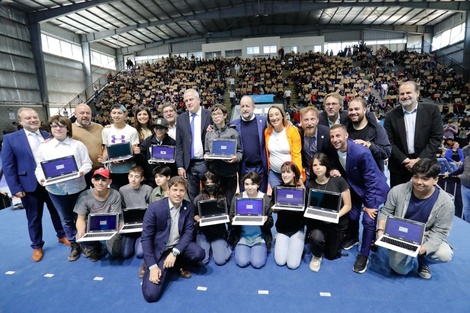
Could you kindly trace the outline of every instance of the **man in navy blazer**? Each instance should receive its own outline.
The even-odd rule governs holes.
[[[6,181],[11,193],[15,196],[21,199],[27,217],[29,234],[33,251],[32,259],[36,262],[40,261],[43,257],[42,222],[44,203],[46,203],[56,232],[60,242],[70,246],[70,244],[66,238],[59,216],[44,187],[39,184],[35,175],[36,164],[34,154],[41,142],[50,137],[49,133],[39,130],[41,123],[37,112],[30,108],[20,108],[17,113],[19,122],[23,129],[4,136],[2,152],[2,163]]]
[[[184,100],[187,111],[181,114],[177,117],[176,130],[176,165],[178,169],[178,175],[188,179],[189,184],[188,193],[191,201],[194,201],[195,197],[200,193],[200,184],[207,169],[203,156],[204,150],[205,137],[208,126],[212,124],[211,112],[201,107],[199,95],[197,91],[193,89],[189,89],[184,92]],[[194,133],[192,132],[193,127]]]
[[[340,94],[336,93],[330,93],[325,96],[323,106],[324,104],[324,111],[319,114],[319,124],[325,126],[330,127],[335,124],[343,124],[347,121],[348,117],[348,111],[342,110],[344,99]]]
[[[265,193],[267,192],[268,179],[267,175],[268,171],[268,166],[265,148],[265,144],[264,131],[266,127],[266,117],[254,114],[255,108],[255,104],[252,98],[246,95],[241,98],[240,103],[240,110],[241,114],[240,118],[233,121],[231,123],[236,129],[240,135],[240,138],[243,151],[243,158],[239,168],[239,186],[241,191],[244,191],[244,184],[242,183],[242,179],[245,174],[251,171],[257,172],[261,175],[262,179],[260,190]]]
[[[413,81],[408,81],[399,86],[399,99],[400,105],[387,113],[384,122],[384,127],[388,135],[392,147],[392,151],[388,165],[390,172],[390,183],[391,187],[410,181],[412,174],[411,170],[416,162],[424,158],[429,158],[435,160],[443,135],[443,127],[441,115],[438,106],[434,104],[418,103],[419,95],[419,89],[417,84]]]
[[[203,249],[193,242],[194,234],[194,205],[184,199],[187,189],[187,181],[178,175],[170,179],[169,184],[168,197],[152,203],[149,206],[144,217],[142,234],[141,239],[146,267],[142,285],[143,296],[147,302],[155,302],[159,300],[162,294],[164,288],[169,279],[168,273],[170,269],[179,269],[180,277],[191,278],[191,272],[182,269],[183,261],[192,261],[196,262],[204,260],[205,254]]]
[[[360,251],[353,268],[356,273],[364,273],[367,268],[369,254],[371,245],[375,237],[376,220],[379,206],[385,202],[389,189],[386,178],[378,166],[370,150],[362,145],[354,143],[354,141],[348,138],[348,134],[345,126],[340,124],[334,125],[330,128],[330,137],[332,146],[337,150],[332,156],[334,166],[339,170],[341,174],[347,181],[351,190],[352,207],[349,213],[348,235],[344,244],[346,249],[358,244],[359,222],[361,212],[364,211],[362,222],[364,227],[363,231],[362,244]]]

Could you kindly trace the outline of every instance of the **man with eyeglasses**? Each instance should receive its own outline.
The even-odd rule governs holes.
[[[162,115],[164,119],[168,122],[168,129],[167,133],[172,139],[176,140],[176,125],[177,111],[175,105],[172,104],[168,102],[168,103],[163,104],[162,109]]]
[[[336,124],[344,124],[348,119],[348,112],[341,110],[343,103],[343,98],[340,94],[336,93],[330,93],[325,96],[324,101],[324,111],[320,113],[319,118],[319,124],[324,125],[330,127]]]
[[[137,162],[140,164],[144,164],[144,169],[145,183],[155,188],[156,185],[153,173],[153,169],[159,165],[162,165],[162,163],[157,163],[149,164],[148,160],[152,159],[152,155],[149,148],[153,145],[176,146],[176,141],[167,134],[168,130],[169,124],[166,119],[162,118],[155,119],[154,126],[154,130],[153,134],[145,139],[140,145],[140,149],[141,153],[138,157]],[[165,163],[165,165],[169,166],[171,170],[171,176],[177,175],[177,171],[175,163]]]

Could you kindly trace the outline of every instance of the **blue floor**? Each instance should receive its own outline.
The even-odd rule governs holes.
[[[169,312],[271,312],[381,312],[469,312],[470,243],[467,239],[470,232],[470,225],[457,218],[449,240],[455,250],[453,262],[431,266],[433,277],[428,281],[419,278],[415,273],[405,278],[392,273],[385,260],[384,250],[372,255],[367,272],[361,275],[354,273],[352,267],[357,253],[356,249],[348,251],[349,255],[334,261],[324,260],[320,272],[312,273],[307,266],[311,256],[306,255],[299,269],[293,270],[277,266],[271,254],[265,267],[259,270],[237,267],[232,259],[225,266],[219,267],[212,262],[206,267],[193,272],[193,278],[186,280],[175,276],[168,286],[161,300],[153,304],[146,303],[141,294],[141,281],[137,276],[141,260],[133,258],[125,261],[111,260],[106,257],[101,261],[94,263],[82,257],[73,263],[67,261],[69,249],[56,241],[47,211],[43,221],[44,226],[45,256],[41,262],[32,262],[24,210],[0,210],[0,313],[29,312]]]

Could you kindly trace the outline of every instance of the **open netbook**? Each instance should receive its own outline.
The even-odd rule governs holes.
[[[301,188],[281,186],[277,186],[275,189],[275,203],[272,209],[284,210],[301,211],[305,210],[305,189]]]
[[[342,199],[341,194],[342,193],[314,189],[310,189],[307,203],[307,207],[303,216],[312,219],[314,219],[337,224],[339,221],[339,212],[341,208]]]
[[[45,182],[42,184],[45,186],[62,182],[79,177],[80,175],[76,162],[75,157],[72,155],[64,157],[58,158],[41,162],[41,166],[45,177]]]
[[[127,209],[123,209],[123,218],[124,224],[122,228],[121,228],[119,232],[122,233],[131,233],[142,232],[143,228],[143,221],[146,210],[146,208],[125,208]]]
[[[118,231],[119,217],[119,213],[93,213],[88,215],[87,230],[86,234],[81,238],[76,240],[77,242],[96,241],[106,241],[112,238]]]
[[[229,223],[229,218],[227,208],[226,198],[219,199],[203,200],[198,202],[198,208],[200,219],[199,224],[201,227],[218,224]]]
[[[264,213],[263,198],[236,198],[236,214],[232,221],[232,225],[249,225],[260,226],[264,224]]]
[[[175,161],[175,147],[173,146],[159,145],[152,145],[150,148],[151,155],[151,159],[147,160],[149,164],[158,163],[174,163]]]
[[[418,255],[423,239],[425,228],[425,224],[420,222],[396,217],[392,216],[388,216],[386,222],[385,228],[382,236],[376,240],[375,244],[382,247],[414,257]]]
[[[210,159],[229,160],[236,156],[237,141],[236,139],[219,139],[217,138],[212,141],[212,146],[211,153],[207,154],[205,157],[206,159]]]
[[[123,143],[118,143],[107,146],[106,147],[108,158],[109,159],[102,163],[111,163],[111,162],[127,160],[133,157],[132,147],[130,142],[125,142]]]

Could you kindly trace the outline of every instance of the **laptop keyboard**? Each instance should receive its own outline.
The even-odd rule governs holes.
[[[303,207],[302,206],[302,204],[276,204],[277,207],[293,208]]]
[[[335,218],[337,217],[337,213],[333,213],[329,212],[315,210],[311,209],[307,209],[307,214],[310,214],[320,216],[326,217]]]
[[[142,224],[136,225],[128,225],[130,224],[126,225],[125,224],[124,229],[131,229],[142,228]]]
[[[248,216],[237,216],[236,219],[237,221],[246,222],[256,222],[261,221],[260,217],[258,216],[254,217]]]
[[[63,175],[58,177],[47,179],[47,182],[51,182],[59,180],[70,177],[77,175],[77,173],[70,173],[72,174]]]
[[[418,247],[405,243],[404,242],[389,238],[390,237],[383,237],[381,240],[384,242],[397,246],[403,248],[407,250],[413,251],[413,252],[417,250]]]
[[[217,216],[215,217],[204,217],[203,220],[204,222],[208,222],[217,221],[227,220],[227,217],[225,216]]]
[[[83,237],[86,238],[102,237],[103,237],[112,235],[114,232],[110,233],[101,233],[91,234],[87,234]]]

